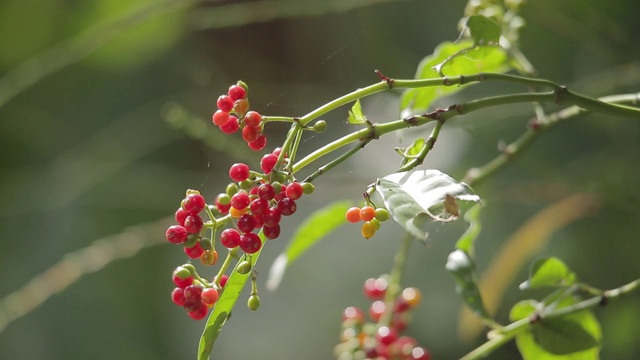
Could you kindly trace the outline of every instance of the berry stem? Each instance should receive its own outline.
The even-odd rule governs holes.
[[[302,182],[312,182],[316,178],[344,161],[365,147],[369,142],[374,139],[368,139],[357,145],[351,149],[338,157],[317,169],[315,172],[305,178]]]
[[[469,169],[464,177],[463,181],[471,186],[477,185],[508,165],[513,160],[517,157],[536,140],[541,133],[554,127],[559,124],[584,114],[586,111],[582,108],[576,105],[548,115],[541,120],[533,120],[537,122],[512,143],[506,146],[504,151],[498,156],[481,167]],[[635,104],[638,100],[638,93],[634,94],[627,94],[615,95],[599,98],[600,101],[608,103],[626,103]]]
[[[292,123],[296,120],[292,117],[278,116],[262,116],[262,120],[264,123],[271,122],[287,122]]]
[[[544,308],[538,311],[538,316],[530,316],[514,322],[496,331],[498,333],[489,340],[460,359],[462,360],[469,360],[482,359],[486,357],[492,352],[516,336],[520,332],[528,330],[530,325],[535,321],[542,321],[553,318],[560,317],[598,306],[612,299],[619,298],[640,288],[640,278],[614,289],[606,291],[601,295],[595,296],[576,303],[572,305],[560,308],[550,307]]]
[[[385,309],[378,323],[378,326],[390,326],[390,324],[395,306],[395,302],[402,289],[400,284],[407,260],[410,247],[414,239],[409,233],[406,233],[395,255],[393,267],[392,267],[384,300],[385,304]]]
[[[228,253],[219,270],[215,278],[217,287],[220,288],[220,282],[221,276],[225,274],[230,265],[233,260],[234,256],[232,254],[232,249],[229,249]]]

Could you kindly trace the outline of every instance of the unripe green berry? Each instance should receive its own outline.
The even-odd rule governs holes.
[[[249,297],[248,301],[248,305],[249,309],[254,311],[258,309],[260,305],[260,299],[258,295],[257,294],[253,294]]]
[[[193,194],[200,194],[200,192],[198,190],[188,189],[185,196],[187,196]]]
[[[224,193],[222,193],[218,195],[217,199],[219,204],[224,205],[229,205],[231,201],[231,195]],[[237,185],[236,187],[236,194],[237,192]]]
[[[248,179],[239,183],[241,189],[248,190],[250,190],[253,186],[254,182]]]
[[[234,258],[239,258],[241,256],[242,252],[242,251],[238,246],[230,250],[230,255]]]
[[[237,193],[239,189],[237,184],[235,183],[231,183],[227,185],[226,190],[226,194],[230,197]]]
[[[251,271],[252,267],[251,263],[250,262],[245,260],[238,264],[237,268],[236,266],[236,271],[241,274],[247,274]]]
[[[376,208],[375,211],[375,219],[377,219],[379,221],[383,222],[389,219],[390,217],[390,215],[387,209],[383,208]]]
[[[327,125],[326,121],[322,120],[318,120],[318,121],[314,123],[313,128],[314,131],[318,133],[321,133],[327,130]]]
[[[193,275],[192,274],[191,271],[183,266],[178,266],[174,271],[174,275],[178,277],[179,278],[184,279],[188,278]]]
[[[315,189],[315,187],[312,183],[306,182],[302,182],[301,185],[303,189],[303,193],[307,195],[313,193]]]
[[[187,239],[183,244],[185,248],[190,248],[196,245],[196,244],[199,240],[199,236],[195,234],[190,234],[187,238]]]
[[[213,245],[210,239],[204,238],[202,238],[198,241],[200,242],[200,246],[202,249],[212,251],[213,249]]]
[[[279,194],[282,190],[282,185],[281,183],[276,181],[277,182],[273,182],[272,185],[275,192],[275,194]]]
[[[187,263],[188,264],[184,264],[180,267],[187,269],[191,274],[192,275],[196,275],[197,273],[194,265]]]

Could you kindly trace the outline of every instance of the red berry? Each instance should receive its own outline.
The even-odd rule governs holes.
[[[180,306],[184,306],[185,302],[184,289],[180,287],[176,287],[172,292],[172,300],[176,305]]]
[[[229,171],[229,175],[232,180],[236,182],[241,182],[248,179],[250,174],[250,170],[249,166],[243,163],[236,163],[231,166]]]
[[[231,199],[231,206],[236,209],[239,210],[245,209],[250,203],[250,199],[249,195],[245,192],[241,191],[233,195]]]
[[[260,132],[261,129],[257,127],[248,126],[244,126],[242,130],[242,135],[243,139],[247,142],[251,142],[257,140],[261,133]]]
[[[257,234],[253,233],[248,233],[240,236],[240,247],[245,253],[252,254],[260,250],[261,246],[262,246],[262,242],[260,238]]]
[[[187,231],[188,233],[193,234],[199,234],[203,227],[203,222],[202,218],[198,215],[190,215],[188,216],[187,216],[184,223],[184,227]]]
[[[411,353],[411,357],[407,358],[410,360],[430,360],[431,358],[430,354],[428,350],[422,347],[417,346],[415,347],[414,347]]]
[[[269,174],[274,168],[277,162],[278,156],[279,155],[273,154],[267,154],[262,157],[260,164],[260,166],[262,170],[265,174]]]
[[[255,214],[251,215],[254,217],[255,223],[255,229],[258,229],[263,227],[264,226],[264,222],[261,216],[262,215]]]
[[[181,266],[179,266],[174,270],[173,275],[173,281],[176,285],[177,286],[181,288],[185,288],[193,283],[194,278],[189,271],[189,270]]]
[[[219,284],[221,288],[224,288],[229,278],[229,276],[225,274],[223,274],[220,278]]]
[[[378,322],[382,315],[385,309],[385,305],[384,301],[380,300],[375,300],[371,305],[369,309],[369,315],[371,319],[375,322]]]
[[[255,227],[255,220],[253,216],[249,214],[244,214],[238,219],[237,224],[238,229],[243,233],[251,233]]]
[[[393,345],[397,350],[401,356],[405,357],[410,356],[413,349],[417,344],[416,340],[413,338],[409,336],[401,336],[395,341]]]
[[[342,317],[342,321],[350,320],[354,320],[357,324],[361,324],[364,323],[364,314],[360,308],[352,306],[350,306],[344,310]]]
[[[234,105],[234,101],[230,96],[226,95],[221,95],[217,100],[217,106],[220,110],[225,112],[229,112],[233,109]]]
[[[187,229],[184,227],[180,225],[173,225],[168,228],[165,235],[168,241],[177,244],[182,243],[187,240],[188,233]]]
[[[257,127],[261,124],[262,118],[260,114],[254,111],[250,111],[248,112],[247,112],[244,119],[245,123],[245,125],[253,127]]]
[[[362,210],[358,207],[352,207],[347,210],[347,211],[345,215],[346,220],[351,223],[356,223],[360,221],[361,219],[360,210]]]
[[[189,213],[181,207],[175,212],[175,219],[178,223],[180,225],[184,225],[184,222]]]
[[[268,200],[263,200],[265,199],[257,198],[259,199],[254,199],[250,204],[250,210],[252,214],[256,215],[261,217],[267,209],[269,204],[268,205]]]
[[[205,200],[203,196],[199,194],[190,194],[186,196],[186,197],[183,203],[183,207],[186,211],[192,215],[196,215],[200,213],[204,209],[206,205]]]
[[[257,196],[258,194],[259,198],[267,201],[273,199],[275,195],[275,191],[274,187],[270,184],[266,183],[268,184],[262,184],[258,187],[257,192]]]
[[[220,127],[224,126],[229,120],[230,116],[231,115],[227,112],[221,111],[222,110],[218,110],[213,114],[212,118],[212,122],[216,125]]]
[[[277,209],[279,210],[282,215],[287,216],[292,215],[297,210],[297,206],[294,200],[290,198],[286,197],[284,197],[284,198],[277,202]]]
[[[192,247],[186,248],[185,246],[184,251],[187,256],[192,259],[197,259],[201,257],[205,250],[201,247],[199,242],[195,242],[197,243]]]
[[[201,300],[204,305],[210,306],[216,303],[219,297],[219,295],[218,291],[214,288],[208,288],[203,290],[201,296]]]
[[[207,316],[208,309],[206,306],[202,305],[200,307],[192,311],[189,311],[188,314],[191,318],[195,320],[200,320]]]
[[[380,300],[384,298],[386,292],[387,286],[387,282],[385,278],[381,277],[376,279],[370,278],[365,281],[363,289],[365,296],[372,300]]]
[[[278,225],[281,219],[281,215],[279,210],[276,208],[268,208],[263,215],[262,219],[263,219],[265,227],[266,226],[273,226],[271,227]]]
[[[246,94],[246,90],[242,87],[238,85],[231,85],[229,89],[227,95],[234,101],[245,98]]]
[[[230,198],[228,199],[229,201],[229,203],[225,204],[221,203],[220,200],[220,195],[217,197],[216,198],[215,203],[216,207],[220,213],[224,215],[228,214],[230,207],[231,209]],[[223,195],[227,196],[226,194]]]
[[[239,129],[239,125],[238,120],[236,116],[231,115],[226,123],[219,127],[221,131],[226,134],[232,134],[238,131]]]
[[[280,225],[277,225],[273,226],[263,226],[262,230],[265,237],[269,239],[275,239],[280,235],[280,231],[281,231]]]
[[[288,184],[286,188],[286,196],[292,200],[296,200],[300,198],[303,194],[303,189],[301,184],[297,182],[293,182],[293,183]]]
[[[237,230],[233,229],[225,229],[221,234],[220,240],[221,244],[227,248],[231,249],[236,247],[239,245],[240,239],[240,234]]]
[[[203,288],[197,285],[190,285],[185,288],[183,293],[185,298],[185,302],[184,306],[187,311],[191,311],[196,309],[202,306],[201,299],[201,295]]]
[[[360,216],[363,221],[371,221],[375,216],[375,210],[373,207],[369,206],[364,206],[360,211]]]
[[[391,344],[398,338],[398,334],[396,330],[393,328],[385,326],[381,326],[377,331],[376,336],[376,340],[377,338],[378,342],[386,346],[390,345]]]
[[[277,156],[279,156],[281,152],[282,148],[281,147],[277,147],[272,151],[272,155],[273,154]],[[286,153],[285,156],[286,158]]]
[[[264,135],[260,135],[257,139],[253,141],[248,143],[249,148],[253,150],[254,151],[259,151],[263,149],[266,145],[267,141],[266,137]]]

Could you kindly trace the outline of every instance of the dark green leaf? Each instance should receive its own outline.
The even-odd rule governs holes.
[[[234,269],[231,273],[223,291],[208,319],[199,343],[198,356],[198,360],[207,360],[211,352],[214,343],[240,295],[244,286],[251,275],[251,271],[243,275]],[[251,267],[253,269],[262,251],[262,249],[250,257]],[[265,238],[261,231],[259,235],[264,245]]]
[[[362,124],[366,122],[366,119],[362,111],[361,105],[359,99],[354,103],[354,104],[349,112],[348,118],[348,122],[351,124]]]
[[[601,339],[601,332],[599,324],[593,314],[587,310],[566,314],[560,318],[540,319],[529,326],[529,330],[520,332],[516,337],[516,343],[524,360],[599,360],[599,343]],[[532,300],[520,301],[513,307],[510,314],[510,320],[515,321],[529,317],[539,308],[540,304]],[[574,298],[568,297],[558,305],[558,308],[569,306],[575,303]]]
[[[548,286],[558,286],[565,287],[573,285],[576,280],[576,276],[560,259],[553,257],[536,260],[532,265],[530,271],[529,279],[520,285],[520,289],[530,289]]]
[[[456,291],[475,314],[488,321],[493,321],[484,307],[475,276],[475,266],[473,261],[465,251],[459,249],[450,253],[445,267],[454,277],[456,281]]]
[[[508,58],[504,50],[497,46],[475,46],[472,40],[468,39],[454,43],[448,42],[441,43],[435,50],[433,54],[426,57],[419,64],[415,78],[420,79],[439,78],[441,73],[447,76],[468,75],[483,72],[505,72],[509,70]],[[402,96],[401,109],[404,115],[428,110],[434,100],[443,96],[458,92],[467,85],[462,86],[441,86],[407,90]]]
[[[269,290],[275,290],[279,285],[287,267],[299,257],[303,253],[337,227],[345,223],[345,214],[351,203],[347,201],[341,201],[329,205],[311,214],[297,229],[287,247],[285,251],[277,257],[271,267],[267,281],[266,286]]]
[[[476,45],[489,44],[498,44],[501,33],[500,25],[488,18],[481,15],[471,15],[466,22],[466,26],[469,30],[470,34]]]
[[[458,182],[447,175],[437,170],[416,170],[412,171],[392,174],[377,180],[376,187],[393,219],[413,236],[425,242],[428,235],[424,228],[428,220],[445,222],[457,219],[459,209],[456,200],[468,202],[479,202],[479,198],[468,185]]]
[[[578,323],[562,318],[544,320],[537,323],[532,326],[532,332],[535,342],[547,351],[553,354],[562,355],[578,352],[592,348],[598,345],[598,341]]]
[[[469,226],[465,232],[456,243],[456,248],[461,250],[468,254],[471,259],[475,258],[474,257],[474,243],[481,230],[481,224],[479,220],[479,215],[482,208],[482,204],[478,203],[470,208],[466,213],[464,218],[469,224]]]

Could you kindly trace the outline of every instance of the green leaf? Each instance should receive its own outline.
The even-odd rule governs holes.
[[[532,333],[535,341],[544,349],[553,354],[560,355],[564,355],[589,349],[598,345],[598,341],[578,323],[558,317],[558,319],[544,320],[532,327]]]
[[[475,314],[487,321],[493,322],[489,314],[484,307],[475,276],[475,265],[469,254],[462,250],[458,249],[449,254],[445,268],[453,275],[456,281],[456,291]]]
[[[459,210],[456,200],[468,202],[480,202],[479,198],[468,185],[458,182],[449,176],[437,170],[415,170],[407,172],[394,173],[377,180],[376,187],[392,217],[395,221],[413,236],[425,242],[428,234],[423,228],[429,220],[445,222],[456,220],[459,214]]]
[[[573,285],[576,280],[576,276],[560,259],[553,257],[547,258],[539,259],[532,263],[530,271],[529,279],[520,285],[520,289],[531,289],[549,286],[560,287],[567,287]]]
[[[213,345],[230,314],[244,287],[252,272],[242,274],[234,270],[231,273],[223,291],[208,319],[199,343],[198,356],[198,360],[208,360],[211,352]],[[253,269],[264,247],[259,251],[252,255],[249,260]],[[259,234],[264,246],[265,238],[261,231]],[[237,265],[242,262],[238,261]]]
[[[558,318],[545,319],[543,318],[530,325],[528,330],[520,332],[516,337],[516,343],[524,360],[598,360],[601,337],[601,331],[600,326],[592,312],[588,310],[583,310],[578,312],[568,314]],[[540,304],[532,300],[520,301],[513,307],[510,314],[510,320],[515,321],[531,316],[538,309]],[[557,308],[561,308],[572,305],[577,301],[568,296]]]
[[[468,75],[483,72],[505,72],[510,70],[508,58],[504,50],[497,46],[476,46],[472,40],[466,39],[455,43],[449,42],[444,42],[437,46],[433,54],[426,57],[419,64],[415,78],[420,79],[439,78],[441,74],[448,76]],[[400,107],[403,112],[409,114],[428,110],[434,100],[443,96],[458,92],[468,85],[460,86],[444,86],[409,89],[403,94]]]
[[[499,24],[492,20],[481,15],[472,15],[467,19],[466,26],[469,30],[472,37],[476,45],[489,44],[498,44],[501,33],[501,29]]]
[[[345,223],[345,213],[352,204],[348,201],[340,201],[329,205],[311,214],[297,229],[284,252],[278,256],[272,265],[269,274],[266,284],[266,288],[270,290],[275,290],[280,284],[285,272],[286,268],[313,245],[339,226]]]
[[[355,101],[355,102],[348,114],[348,122],[351,124],[362,124],[366,122],[366,118],[363,113],[361,107],[360,100],[359,99]]]
[[[479,215],[482,208],[482,203],[477,203],[470,208],[466,213],[464,217],[469,226],[463,235],[459,239],[456,243],[455,247],[463,251],[468,254],[471,259],[475,258],[474,257],[474,243],[481,230],[481,224],[479,220]]]
[[[402,162],[400,167],[404,167],[408,162],[422,152],[426,146],[426,142],[424,138],[419,137],[415,139],[409,147],[405,149],[396,148],[396,150],[403,158]]]

